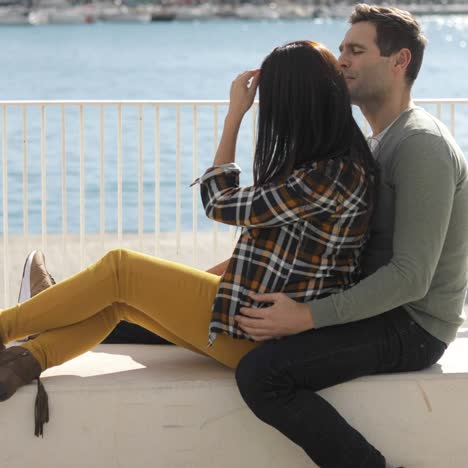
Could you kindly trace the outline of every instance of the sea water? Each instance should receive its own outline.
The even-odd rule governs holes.
[[[321,42],[338,55],[338,46],[348,27],[344,18],[285,21],[256,21],[222,20],[136,24],[47,25],[38,27],[12,26],[0,28],[0,100],[197,100],[228,99],[230,83],[243,70],[259,67],[264,56],[276,46],[292,40],[309,39]],[[413,89],[415,98],[468,98],[468,16],[430,16],[419,19],[429,42],[422,69]],[[62,228],[62,126],[60,108],[47,110],[45,140],[41,142],[40,133],[40,108],[29,110],[27,115],[28,195],[29,233],[41,232],[41,143],[47,160],[47,232],[60,233]],[[160,109],[160,159],[161,191],[159,209],[154,202],[155,147],[154,108],[143,109],[143,170],[144,231],[154,230],[156,215],[160,218],[159,230],[170,231],[175,230],[176,186],[175,109]],[[17,109],[8,109],[6,133],[8,169],[8,222],[10,233],[24,232],[23,197],[23,124],[21,112]],[[87,232],[97,232],[100,226],[100,133],[98,108],[85,110],[83,145],[85,176],[84,184],[86,212],[85,223]],[[138,224],[138,109],[124,110],[122,127],[123,193],[123,227],[125,232],[135,232]],[[79,231],[80,155],[79,111],[76,106],[68,109],[66,123],[66,151],[67,231]],[[117,155],[116,110],[110,109],[105,119],[105,230],[113,233],[117,228]],[[193,151],[192,108],[181,110],[181,224],[183,231],[192,229],[192,190],[189,186],[194,176],[192,164]],[[200,174],[212,162],[215,150],[213,109],[200,109],[198,117],[198,170]],[[244,171],[240,179],[243,184],[251,183],[252,141],[248,134],[253,125],[249,115],[242,129],[238,149],[238,160]],[[456,107],[456,139],[468,155],[468,105]],[[199,229],[211,227],[199,210]],[[445,107],[441,119],[450,124],[450,111]],[[219,131],[221,131],[225,107],[219,109]],[[0,209],[0,233],[2,229],[3,213]],[[3,167],[0,167],[0,187],[3,179]],[[0,207],[3,194],[3,185],[0,190]]]

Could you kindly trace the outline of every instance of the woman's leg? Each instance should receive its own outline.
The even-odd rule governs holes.
[[[234,368],[245,353],[256,347],[255,343],[244,340],[236,340],[221,334],[212,347],[207,347],[207,337],[212,305],[219,283],[220,277],[192,268],[124,249],[117,249],[111,251],[92,266],[68,279],[44,291],[27,301],[0,312],[0,338],[4,343],[36,333],[42,333],[41,337],[31,343],[31,351],[44,369],[63,362],[62,356],[73,357],[97,345],[109,331],[106,320],[121,320],[125,317],[115,317],[117,308],[108,308],[115,303],[123,303],[138,310],[185,343],[230,367]],[[73,341],[59,338],[70,325],[85,321],[95,315],[110,310],[114,311],[111,318],[101,320],[104,331],[86,327]],[[125,320],[134,322],[141,320],[141,316],[136,320],[126,316]],[[53,342],[47,342],[52,336]],[[53,329],[58,332],[52,335]],[[86,338],[82,335],[86,330]]]
[[[87,319],[72,325],[44,332],[22,346],[33,353],[41,364],[42,370],[65,362],[93,348],[98,343],[105,339],[120,321],[124,320],[135,323],[177,345],[202,354],[203,352],[180,339],[175,335],[164,328],[149,316],[123,303],[115,303]],[[61,347],[61,341],[74,343],[73,347]]]

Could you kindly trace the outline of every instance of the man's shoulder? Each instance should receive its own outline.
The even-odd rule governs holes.
[[[413,107],[401,115],[392,127],[391,132],[386,143],[389,159],[393,160],[399,157],[403,153],[410,153],[414,156],[418,155],[438,159],[445,160],[449,159],[453,162],[457,161],[457,165],[461,164],[465,165],[466,162],[462,152],[451,133],[444,123],[425,110],[419,107]]]
[[[435,137],[445,139],[450,137],[450,132],[444,123],[421,107],[415,106],[403,113],[397,120],[390,130],[394,138],[400,141],[411,136],[417,135],[423,138],[427,136],[431,139]]]

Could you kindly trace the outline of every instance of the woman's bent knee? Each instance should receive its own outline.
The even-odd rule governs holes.
[[[104,255],[103,260],[105,259],[118,266],[124,257],[127,257],[130,251],[129,249],[121,248],[115,248],[110,250]]]

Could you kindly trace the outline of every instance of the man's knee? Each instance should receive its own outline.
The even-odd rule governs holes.
[[[273,368],[271,356],[269,350],[264,345],[251,351],[244,356],[239,363],[236,369],[235,375],[238,388],[242,397],[251,410],[261,419],[265,419],[270,412],[271,406],[276,404],[275,401],[277,397],[276,389],[277,383],[277,374]]]
[[[256,386],[255,382],[256,378],[255,373],[255,358],[253,355],[253,350],[246,354],[240,361],[237,366],[235,373],[236,382],[239,389],[240,393],[244,400],[251,400],[251,393]]]

